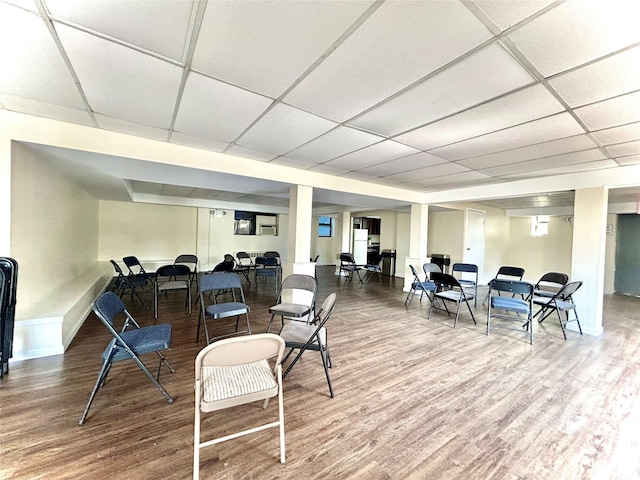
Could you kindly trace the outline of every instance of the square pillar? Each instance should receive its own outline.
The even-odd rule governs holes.
[[[315,276],[315,264],[310,262],[311,242],[312,220],[312,208],[313,188],[308,186],[298,185],[290,187],[289,218],[288,257],[283,266],[283,275],[286,276],[292,273],[297,273]]]
[[[428,204],[413,204],[411,207],[409,256],[405,258],[404,281],[403,290],[408,292],[414,279],[414,277],[408,265],[413,265],[419,273],[422,272],[422,265],[428,261],[427,256],[428,220]]]

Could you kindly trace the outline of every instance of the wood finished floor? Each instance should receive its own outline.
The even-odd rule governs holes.
[[[550,319],[536,326],[535,344],[531,347],[522,333],[499,330],[485,336],[486,314],[482,306],[477,307],[478,326],[464,314],[454,331],[451,318],[440,312],[427,320],[428,302],[415,299],[407,312],[400,280],[350,284],[333,276],[333,268],[319,268],[319,302],[333,291],[339,292],[336,310],[328,324],[333,368],[331,372],[336,398],[330,399],[318,353],[308,351],[284,381],[287,463],[279,464],[277,431],[272,429],[204,449],[201,455],[201,478],[232,479],[633,479],[640,478],[640,373],[640,299],[607,295],[605,302],[605,332],[600,338],[568,332],[568,341],[563,341],[559,325]],[[84,427],[77,424],[100,367],[100,354],[108,340],[108,333],[92,314],[84,324],[65,355],[12,363],[10,373],[0,381],[0,479],[186,479],[192,476],[193,394],[193,360],[203,343],[194,343],[197,314],[187,315],[182,298],[170,295],[161,305],[159,321],[173,324],[173,342],[167,356],[177,370],[172,376],[164,372],[161,380],[176,401],[169,405],[131,361],[115,364],[106,386],[99,392]],[[258,403],[206,416],[202,434],[222,435],[276,416],[277,401],[263,411]],[[254,333],[265,331],[273,298],[272,288],[246,289]],[[133,315],[144,324],[154,324],[153,314],[125,296]]]

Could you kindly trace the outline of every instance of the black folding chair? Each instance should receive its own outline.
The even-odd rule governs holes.
[[[566,341],[566,324],[573,321],[577,323],[580,334],[582,335],[582,331],[577,312],[577,309],[572,297],[575,293],[582,285],[583,281],[574,281],[567,284],[551,297],[537,296],[533,295],[533,303],[541,307],[534,315],[534,317],[540,317],[537,322],[541,323],[550,315],[555,311],[558,317],[564,338]],[[573,310],[575,319],[569,319],[569,312]],[[561,317],[561,313],[566,314],[564,322]]]
[[[160,369],[164,363],[172,374],[175,370],[159,351],[169,348],[171,340],[171,324],[163,324],[141,327],[129,313],[120,298],[112,292],[105,292],[94,302],[92,307],[94,312],[107,328],[113,337],[102,355],[103,364],[94,387],[79,423],[83,425],[92,403],[99,389],[104,386],[113,363],[125,360],[132,360],[139,366],[155,387],[159,389],[169,403],[173,403],[173,399],[159,382]],[[139,357],[149,353],[155,353],[159,358],[158,372],[154,377]],[[114,318],[122,312],[126,318],[123,326],[120,332],[114,328]]]
[[[431,277],[436,286],[436,290],[430,306],[428,318],[431,318],[431,314],[435,303],[436,298],[441,300],[445,310],[449,316],[451,313],[448,308],[446,302],[452,302],[456,304],[456,314],[453,327],[455,329],[459,317],[461,304],[464,302],[466,305],[474,323],[477,324],[472,310],[468,301],[473,299],[473,294],[466,290],[455,277],[449,274],[434,272]],[[435,308],[441,309],[439,306]]]
[[[18,265],[17,261],[9,257],[0,257],[0,377],[9,372],[9,360],[12,356],[13,351],[13,335],[15,320],[16,299],[17,295]]]
[[[533,304],[532,302],[534,286],[530,283],[517,280],[513,280],[493,279],[489,284],[489,297],[487,319],[487,335],[490,335],[491,319],[498,319],[506,321],[518,322],[520,325],[516,328],[508,326],[507,322],[501,322],[493,327],[506,328],[514,330],[524,331],[529,337],[530,344],[533,344]],[[502,296],[501,293],[511,294],[511,296]]]
[[[420,302],[424,293],[427,293],[427,296],[432,303],[433,301],[433,295],[437,288],[436,284],[427,277],[424,282],[419,278],[418,274],[413,265],[409,265],[410,268],[414,276],[414,280],[411,285],[405,301],[405,308],[408,308],[414,296],[417,292],[420,292]],[[433,265],[437,270],[434,269],[433,272],[441,272],[438,266],[434,264],[424,264],[427,265]]]
[[[361,270],[363,270],[363,265],[356,264],[353,254],[346,252],[340,253],[340,272],[344,272],[346,277],[350,281],[352,281],[354,272],[358,277],[360,282],[363,283],[363,278],[360,273]]]
[[[125,292],[130,291],[132,299],[135,296],[146,308],[150,308],[140,294],[140,292],[144,293],[150,302],[152,301],[151,297],[146,288],[150,283],[149,279],[143,276],[131,275],[125,276],[121,268],[114,260],[110,260],[117,274],[117,275],[114,281],[114,291],[121,299]]]

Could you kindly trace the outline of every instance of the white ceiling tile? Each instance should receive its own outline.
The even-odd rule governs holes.
[[[640,139],[640,122],[630,124],[612,128],[598,131],[592,132],[593,137],[604,145],[607,145],[626,142],[638,139]]]
[[[596,148],[598,146],[586,135],[580,135],[560,139],[549,142],[541,143],[496,153],[480,156],[459,161],[458,163],[473,169],[478,169],[507,164],[555,155]]]
[[[629,123],[640,121],[640,91],[637,92],[632,93],[576,109],[575,112],[584,122],[590,130],[598,130]]]
[[[563,97],[570,106],[575,107],[599,101],[640,89],[640,47],[637,47],[554,78],[549,81],[550,85]]]
[[[345,2],[325,1],[303,2],[225,2],[215,1],[207,4],[192,64],[194,69],[257,92],[277,98],[313,64],[371,5],[373,1],[353,1]]]
[[[187,79],[175,123],[174,129],[183,133],[224,142],[232,142],[261,114],[271,105],[272,100],[267,97],[261,96],[240,88],[191,72]]]
[[[474,15],[459,2],[385,2],[341,45],[291,92],[284,99],[289,103],[338,121],[346,120],[437,69],[490,37],[490,33]]]
[[[232,155],[246,158],[261,161],[269,161],[275,158],[276,155],[262,152],[250,149],[236,145],[232,145],[232,146],[224,152]]]
[[[288,157],[310,162],[319,163],[324,162],[345,154],[384,140],[385,138],[343,126],[340,126],[334,129],[289,153]]]
[[[215,141],[216,140],[207,139],[183,134],[179,132],[173,132],[171,136],[171,143],[173,143],[190,147],[216,152],[223,152],[229,145],[228,143]]]
[[[329,166],[325,164],[320,164],[307,169],[316,173],[319,173],[338,176],[348,172],[348,170],[340,168],[334,167]]]
[[[348,173],[341,175],[341,177],[351,179],[353,180],[368,181],[374,178],[373,176],[364,174],[360,172],[348,172]]]
[[[568,165],[530,172],[525,172],[509,175],[505,175],[502,179],[517,179],[534,178],[555,175],[569,174],[617,167],[619,165],[613,160],[606,159],[587,163]]]
[[[613,156],[618,157],[630,156],[633,155],[640,154],[640,140],[637,141],[608,146],[607,151],[611,153]]]
[[[631,165],[640,164],[640,155],[632,155],[634,156],[616,158],[616,161],[621,165],[625,166],[626,165]]]
[[[418,150],[390,140],[387,140],[348,154],[326,163],[328,165],[333,167],[344,168],[353,171],[390,160],[407,156],[418,153]]]
[[[51,119],[88,126],[94,126],[92,119],[87,111],[44,102],[18,96],[0,93],[0,103],[8,110]]]
[[[449,162],[441,164],[393,174],[386,177],[385,178],[410,182],[421,181],[428,178],[444,177],[445,176],[469,172],[469,169],[457,164]]]
[[[363,168],[360,172],[377,176],[390,175],[397,172],[417,169],[431,166],[446,163],[446,160],[424,152],[423,152],[395,160],[393,160],[369,167]]]
[[[0,92],[20,97],[77,109],[86,108],[69,70],[54,41],[41,18],[36,15],[0,2],[0,72]]]
[[[483,155],[494,152],[502,151],[542,142],[546,140],[561,138],[579,134],[584,132],[581,126],[566,112],[548,117],[465,141],[432,150],[430,153],[440,156],[449,160],[456,160]]]
[[[99,127],[104,129],[126,134],[162,141],[167,141],[168,137],[168,130],[148,126],[135,123],[98,114],[94,114]]]
[[[494,43],[446,69],[434,76],[376,108],[349,122],[350,124],[390,136],[397,134],[446,116],[521,87],[534,81],[533,77],[507,52],[498,43]]]
[[[473,182],[475,184],[487,183],[494,182],[495,180],[483,173],[475,171],[468,171],[439,177],[426,177],[420,181],[420,184],[425,187],[431,186],[432,187],[442,187],[453,188]]]
[[[487,16],[491,21],[503,31],[513,26],[554,2],[554,0],[519,0],[515,1],[493,0],[472,0]]]
[[[34,0],[3,0],[5,3],[17,6],[24,9],[29,10],[33,12],[37,12],[38,10]]]
[[[513,32],[509,36],[514,43],[541,72],[546,77],[590,61],[640,41],[640,29],[637,22],[640,17],[640,2],[625,0],[594,1],[570,0],[557,6],[548,12]]]
[[[56,24],[56,30],[80,81],[93,112],[141,124],[162,128],[169,128],[182,76],[182,68],[156,58],[88,34],[61,24]]]
[[[518,173],[529,172],[567,165],[572,165],[606,159],[605,155],[598,149],[592,149],[583,151],[525,161],[511,164],[482,169],[483,172],[493,176],[503,176]]]
[[[194,2],[185,0],[177,1],[115,1],[93,0],[44,0],[51,15],[130,44],[178,61],[182,61],[189,30]]]
[[[442,146],[512,126],[563,111],[564,109],[558,100],[540,83],[517,92],[489,102],[464,112],[431,124],[399,136],[394,139],[415,147],[426,150]]]
[[[256,150],[280,155],[288,152],[335,127],[335,123],[284,104],[277,104],[235,143]]]
[[[374,183],[379,185],[394,186],[398,185],[399,184],[403,182],[397,180],[386,178],[375,177],[368,180],[370,183]]]
[[[269,163],[272,164],[284,166],[301,169],[307,169],[313,165],[313,164],[295,159],[281,156],[270,161]]]

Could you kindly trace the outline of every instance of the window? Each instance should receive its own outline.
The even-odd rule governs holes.
[[[330,217],[319,217],[318,232],[318,237],[333,237],[333,219]]]
[[[532,216],[531,233],[532,236],[546,236],[548,233],[548,226],[549,216]]]

